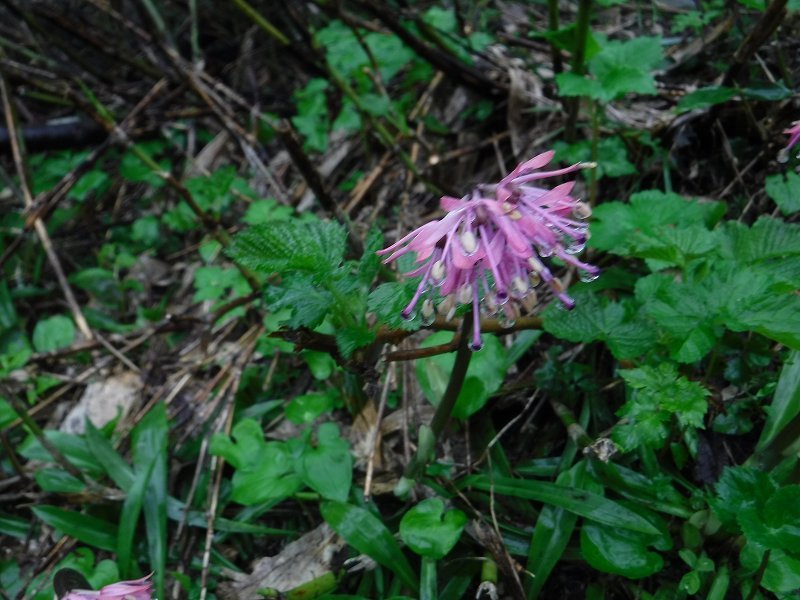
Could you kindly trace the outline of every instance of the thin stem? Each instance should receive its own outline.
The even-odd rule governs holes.
[[[469,311],[463,318],[455,360],[449,381],[446,389],[432,419],[428,432],[424,434],[421,427],[420,443],[416,454],[406,468],[403,479],[414,481],[418,480],[426,465],[430,462],[433,449],[441,434],[449,421],[451,414],[463,385],[471,358],[472,352],[469,347],[469,341],[472,325],[472,311]],[[399,485],[401,489],[410,483],[401,481]]]
[[[559,19],[558,0],[548,0],[548,30],[553,33],[559,30]],[[560,50],[553,41],[550,42],[551,48],[553,64],[553,71],[557,74],[563,71],[563,64]]]
[[[437,563],[436,559],[429,557],[423,557],[421,563],[420,600],[437,600],[438,596],[437,585]]]
[[[576,26],[576,45],[574,51],[572,63],[572,72],[578,75],[582,74],[584,70],[585,57],[587,40],[589,32],[589,24],[592,5],[592,0],[580,0],[579,2]],[[569,107],[567,119],[565,126],[565,136],[568,142],[573,142],[575,139],[575,127],[580,105],[580,98],[572,98]]]

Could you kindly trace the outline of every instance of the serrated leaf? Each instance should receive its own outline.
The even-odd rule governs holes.
[[[780,220],[767,216],[761,216],[751,228],[735,221],[727,221],[723,228],[721,237],[723,256],[731,260],[736,260],[747,265],[757,262],[780,257],[800,256],[800,225],[786,223]]]
[[[372,283],[380,267],[381,258],[375,253],[383,247],[383,236],[381,232],[377,227],[372,227],[369,232],[364,243],[364,254],[358,263],[357,272],[358,279],[363,285],[370,286]]]
[[[337,223],[316,221],[312,222],[282,221],[253,226],[239,233],[227,253],[235,260],[246,267],[262,273],[284,273],[290,271],[301,271],[320,276],[327,276],[341,265],[345,251],[346,233],[345,229]]]
[[[338,348],[344,358],[349,358],[356,349],[366,346],[375,340],[376,336],[375,332],[365,325],[345,327],[337,329],[335,336]]]
[[[610,302],[594,294],[583,293],[575,295],[576,307],[568,312],[552,305],[543,314],[544,329],[556,337],[574,342],[605,341],[616,358],[622,359],[631,358],[643,354],[656,342],[655,332],[650,324],[640,318],[627,316],[625,308],[621,303]]]
[[[778,206],[783,214],[788,216],[800,211],[800,175],[792,171],[766,177],[765,189],[767,194]]]
[[[295,329],[302,327],[314,328],[320,325],[330,311],[334,301],[332,294],[328,291],[315,284],[313,278],[309,276],[295,276],[285,282],[283,286],[269,288],[265,295],[268,306],[274,312],[287,308],[292,310],[291,315],[283,321],[288,327]]]
[[[673,417],[681,428],[703,428],[703,418],[707,410],[707,397],[710,392],[699,384],[679,375],[674,365],[662,362],[658,367],[645,366],[636,369],[622,370],[620,374],[626,382],[630,392],[624,405],[617,411],[617,415],[625,418],[627,423],[614,429],[614,440],[627,450],[640,445],[658,448],[666,441],[669,430],[669,422]]]
[[[667,193],[656,190],[647,190],[632,195],[628,204],[617,202],[604,203],[596,207],[593,214],[592,233],[590,244],[599,249],[623,255],[630,255],[635,247],[641,246],[646,239],[657,245],[666,227],[679,228],[695,226],[701,223],[710,228],[721,218],[725,210],[725,204],[718,202],[701,202],[689,200],[673,193]]]
[[[402,311],[408,304],[414,292],[415,286],[404,281],[385,283],[380,285],[370,293],[367,303],[367,309],[375,314],[381,323],[393,328],[403,329],[412,331],[420,328],[421,324],[420,319],[407,320],[402,317]]]

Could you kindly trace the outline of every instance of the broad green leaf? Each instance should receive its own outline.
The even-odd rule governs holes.
[[[333,396],[329,393],[311,393],[293,398],[286,407],[284,412],[288,420],[298,425],[312,422],[320,416],[333,408]]]
[[[337,223],[316,221],[302,222],[294,220],[268,223],[251,227],[239,233],[228,251],[229,255],[236,261],[250,269],[267,274],[275,272],[301,271],[320,276],[328,276],[341,265],[345,249],[346,233],[344,228]]]
[[[416,553],[424,557],[440,560],[448,554],[459,540],[463,529],[467,521],[467,517],[462,511],[455,509],[445,511],[444,502],[438,498],[428,498],[420,502],[409,510],[403,517],[400,524],[400,535],[404,542]]]
[[[760,581],[761,587],[776,594],[791,594],[800,589],[800,557],[780,550],[772,549]],[[761,567],[767,548],[749,540],[740,553],[740,560],[743,566],[750,572],[756,572]],[[780,596],[787,598],[792,596]]]
[[[800,255],[800,224],[790,224],[768,216],[762,216],[750,227],[735,221],[727,221],[724,225],[723,230],[724,234],[721,238],[723,255],[730,260],[735,260],[747,265],[781,257],[791,257]]]
[[[59,451],[64,455],[67,460],[79,469],[87,472],[91,475],[101,474],[103,470],[99,462],[99,458],[91,451],[87,443],[81,436],[54,430],[46,430],[44,434],[47,440]],[[53,458],[34,436],[30,435],[20,446],[19,451],[20,455],[30,460],[37,460],[47,462],[53,462]]]
[[[561,558],[570,540],[577,521],[577,515],[562,508],[545,505],[540,512],[536,522],[528,554],[527,570],[536,576],[525,581],[526,597],[530,600],[538,598],[541,591],[556,564]],[[556,480],[557,484],[581,489],[585,477],[586,461],[581,461],[568,470],[560,473]]]
[[[324,498],[330,500],[347,501],[352,483],[353,469],[352,459],[348,441],[340,436],[339,427],[333,423],[322,423],[317,430],[316,444],[306,446],[299,458],[295,463],[295,470],[305,484]]]
[[[507,365],[505,350],[497,337],[489,334],[483,334],[484,348],[472,355],[465,380],[452,413],[455,418],[466,419],[483,407],[491,395],[498,390],[504,381]],[[416,360],[416,371],[421,390],[428,400],[436,406],[441,399],[447,386],[455,359],[455,352]],[[423,348],[448,343],[454,335],[448,332],[437,332],[426,339],[419,347]]]
[[[468,476],[460,482],[461,487],[471,486],[484,491],[492,491],[497,494],[513,496],[537,501],[561,508],[588,519],[613,527],[654,535],[660,534],[658,530],[645,518],[616,502],[582,489],[547,482],[499,477],[491,478],[485,475]]]
[[[800,546],[800,495],[800,485],[789,485],[780,488],[771,495],[762,505],[752,504],[745,507],[737,515],[737,519],[747,539],[772,549],[778,549],[795,552]]]
[[[589,522],[581,527],[580,537],[581,553],[591,567],[603,572],[621,575],[631,579],[638,579],[652,575],[660,571],[664,565],[663,558],[658,554],[647,549],[652,537],[641,533],[628,530],[612,528]]]
[[[31,525],[30,520],[1,512],[0,513],[0,534],[19,539],[25,539],[30,533]]]
[[[556,337],[574,342],[604,341],[615,356],[620,359],[630,359],[645,353],[656,343],[656,332],[650,323],[637,315],[628,315],[625,304],[610,302],[596,294],[584,293],[575,293],[576,308],[567,312],[552,304],[543,312],[543,321],[544,329]]]
[[[681,98],[676,106],[678,114],[698,108],[704,108],[718,104],[724,103],[738,95],[739,91],[738,89],[721,86],[710,86],[712,87],[701,88],[694,91]]]
[[[43,469],[38,469],[35,474],[35,479],[40,488],[46,492],[75,493],[81,492],[86,488],[86,484],[82,481],[60,468],[56,469],[52,468],[47,468]]]
[[[343,326],[338,328],[336,332],[335,337],[339,350],[344,358],[350,358],[355,350],[366,346],[375,340],[376,336],[375,332],[365,324],[360,324],[356,326]]]
[[[725,211],[725,204],[718,202],[699,202],[686,199],[674,193],[668,193],[657,190],[648,190],[633,194],[628,204],[617,202],[606,202],[595,207],[593,214],[591,245],[599,249],[628,256],[635,244],[641,244],[649,238],[658,241],[661,235],[667,228],[684,227],[702,224],[709,228],[717,223]]]
[[[716,515],[724,525],[735,528],[739,514],[749,509],[757,509],[764,506],[769,498],[775,493],[778,487],[768,474],[754,469],[739,466],[735,467],[726,467],[716,485],[716,498],[711,499],[710,503]]]
[[[70,346],[75,340],[76,330],[72,320],[65,316],[57,315],[38,321],[34,329],[32,341],[35,349],[39,352],[47,352]]]
[[[396,542],[394,537],[382,522],[375,515],[363,508],[335,501],[328,501],[321,504],[320,510],[325,521],[343,538],[358,551],[368,556],[380,564],[396,573],[406,586],[414,590],[418,589],[418,579],[405,556]]]
[[[790,422],[800,414],[800,352],[794,350],[788,356],[782,368],[771,404],[766,408],[767,416],[756,450],[764,450],[786,426]]]
[[[212,437],[210,452],[223,458],[236,468],[233,478],[232,500],[244,505],[253,505],[269,500],[279,500],[287,497],[299,490],[302,485],[300,478],[294,473],[293,460],[285,443],[279,442],[266,442],[260,425],[252,419],[243,419],[234,427],[231,438],[219,433]]]
[[[54,506],[40,505],[31,508],[34,514],[45,523],[64,534],[74,538],[87,545],[111,552],[116,551],[117,541],[117,529],[114,524],[99,518],[77,512],[65,510]]]
[[[766,183],[765,187],[767,195],[777,204],[783,214],[788,216],[800,211],[800,175],[790,170],[784,173],[766,177]]]
[[[312,329],[318,327],[330,312],[334,302],[334,296],[327,290],[322,288],[317,284],[312,276],[294,276],[279,287],[269,287],[265,296],[270,309],[274,312],[286,309],[291,309],[291,316],[283,320],[286,326],[293,329],[304,327]]]

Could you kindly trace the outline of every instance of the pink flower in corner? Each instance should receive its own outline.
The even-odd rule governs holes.
[[[786,151],[788,151],[800,141],[800,120],[791,127],[783,131],[783,133],[789,135],[789,140],[786,146]]]
[[[421,312],[424,324],[432,323],[435,311],[451,319],[458,305],[472,305],[474,321],[472,349],[482,348],[479,326],[481,313],[498,317],[510,327],[523,309],[530,312],[537,303],[536,286],[543,280],[565,307],[572,308],[575,302],[565,293],[563,286],[541,259],[554,256],[579,270],[583,279],[595,279],[600,271],[596,267],[579,261],[574,255],[582,251],[588,238],[588,224],[584,221],[590,214],[590,208],[570,195],[574,182],[559,185],[550,190],[537,187],[532,183],[541,179],[569,173],[594,165],[579,163],[561,170],[538,172],[555,156],[551,150],[525,162],[496,184],[479,186],[463,199],[443,197],[440,204],[447,214],[441,219],[424,225],[377,254],[390,254],[383,262],[387,263],[413,251],[420,266],[405,275],[423,277],[411,301],[403,311],[404,318],[413,318],[418,303],[422,298]]]
[[[62,599],[65,600],[152,600],[152,585],[149,580],[149,576],[139,579],[119,582],[105,586],[100,591],[78,590],[73,590]]]

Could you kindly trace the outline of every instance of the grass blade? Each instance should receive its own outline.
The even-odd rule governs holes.
[[[416,591],[418,587],[418,580],[410,564],[403,553],[394,537],[381,521],[371,513],[365,509],[337,501],[329,501],[321,504],[321,512],[323,517],[334,530],[352,546],[359,551],[369,556],[377,562],[395,572],[404,584]]]
[[[113,552],[117,550],[117,528],[113,523],[88,515],[66,510],[51,505],[41,505],[31,509],[37,517],[50,526],[90,546]]]
[[[614,501],[590,492],[572,487],[546,482],[498,477],[491,479],[485,475],[475,475],[466,478],[460,483],[460,487],[471,487],[486,491],[492,490],[497,494],[513,496],[537,501],[564,509],[568,511],[603,524],[648,534],[658,535],[659,531],[643,517]]]

